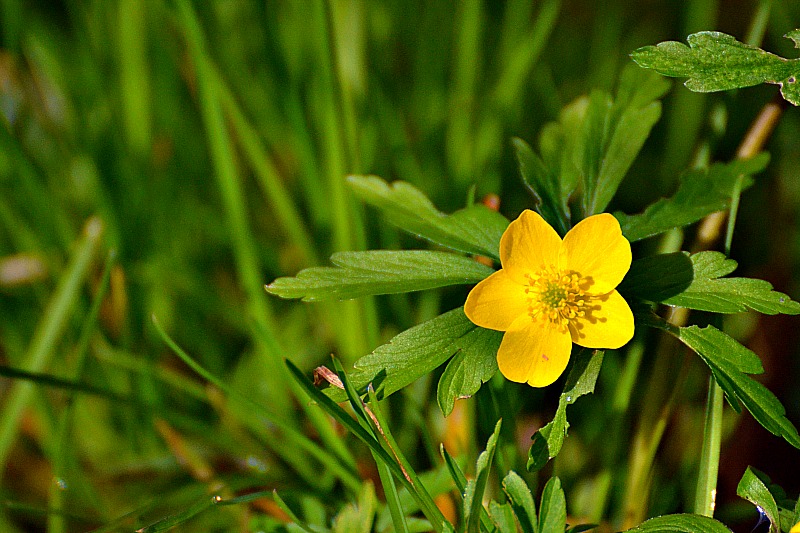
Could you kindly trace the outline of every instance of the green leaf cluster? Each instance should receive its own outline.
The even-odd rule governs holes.
[[[711,92],[735,89],[766,83],[779,85],[784,98],[794,105],[800,105],[800,59],[786,59],[753,46],[741,42],[729,35],[718,32],[705,31],[689,35],[687,39],[689,46],[673,41],[663,42],[655,46],[645,46],[634,51],[631,56],[640,66],[654,70],[666,76],[690,78],[684,83],[687,88],[696,92]],[[784,36],[794,41],[796,47],[800,47],[800,32],[796,30]]]
[[[581,203],[575,207],[581,218],[602,212],[610,202],[661,114],[661,104],[657,101],[670,88],[663,78],[650,75],[632,67],[624,70],[615,96],[599,89],[565,107],[557,121],[547,124],[542,130],[537,153],[521,139],[513,140],[523,180],[534,196],[539,213],[563,235],[570,228],[571,212],[569,201],[576,190],[581,190]]]
[[[689,225],[714,212],[729,208],[732,193],[739,180],[744,177],[741,187],[746,189],[752,183],[751,176],[764,170],[769,161],[768,154],[760,154],[748,160],[736,160],[729,163],[718,163],[706,168],[690,169],[681,176],[678,189],[672,197],[660,200],[647,207],[644,212],[636,215],[628,215],[618,212],[614,214],[619,221],[624,235],[629,241],[634,242],[663,233],[671,229]]]

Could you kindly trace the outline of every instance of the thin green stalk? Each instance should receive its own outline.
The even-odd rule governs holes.
[[[274,372],[265,372],[264,376],[270,396],[270,403],[275,413],[287,413],[290,409],[286,376],[281,363],[281,351],[277,334],[278,328],[269,302],[263,289],[263,281],[254,239],[248,221],[247,207],[230,137],[225,122],[218,86],[213,82],[214,76],[206,55],[201,27],[196,15],[187,0],[178,1],[179,11],[197,76],[198,102],[206,131],[214,172],[223,202],[229,234],[231,239],[239,281],[246,295],[249,318],[254,322],[252,335],[257,344],[257,353],[263,357],[264,368],[281,369]]]
[[[118,21],[118,44],[120,67],[121,94],[123,102],[123,120],[129,145],[140,158],[150,156],[151,146],[151,125],[152,121],[150,79],[147,58],[147,8],[149,3],[136,0],[120,0],[117,11]]]
[[[357,492],[361,486],[361,482],[355,474],[346,468],[339,460],[324,449],[309,439],[301,432],[279,418],[269,409],[245,395],[230,387],[199,364],[177,345],[164,331],[157,319],[153,316],[153,324],[164,342],[189,368],[225,393],[229,398],[241,402],[247,406],[255,408],[257,412],[281,430],[286,442],[274,442],[273,450],[295,468],[301,474],[305,474],[312,483],[315,475],[309,471],[312,465],[299,463],[297,459],[302,459],[293,452],[294,447],[304,450],[325,465],[340,478],[345,485]]]
[[[320,262],[315,246],[304,221],[279,175],[270,155],[264,146],[256,131],[248,121],[238,103],[216,68],[210,65],[223,107],[230,118],[232,128],[236,133],[244,154],[253,169],[259,185],[271,203],[277,220],[293,244],[297,246],[305,257],[306,264],[316,265]]]
[[[70,449],[69,442],[70,430],[74,411],[75,391],[70,391],[68,395],[67,406],[60,415],[57,427],[57,433],[52,461],[54,482],[51,484],[49,492],[50,504],[51,509],[65,509],[64,484],[67,480],[66,467]],[[84,321],[76,348],[76,363],[71,377],[76,381],[81,381],[88,355],[88,350],[90,339],[95,330],[102,303],[109,286],[112,268],[115,262],[116,253],[112,250],[108,254],[98,290],[94,296],[90,310]],[[67,530],[65,516],[61,513],[48,513],[47,528],[48,533],[62,533]]]
[[[84,227],[83,234],[72,254],[69,262],[49,302],[37,327],[20,368],[32,372],[41,372],[49,365],[57,345],[64,331],[74,306],[79,299],[82,286],[103,235],[103,224],[98,218],[91,218]],[[34,391],[34,384],[27,382],[15,382],[6,397],[5,405],[0,413],[0,464],[5,464],[10,450],[15,440],[23,410],[28,404]]]
[[[723,402],[724,394],[712,375],[709,379],[709,387],[705,418],[702,449],[696,486],[693,513],[711,517],[715,510],[716,488],[718,475],[722,429]]]

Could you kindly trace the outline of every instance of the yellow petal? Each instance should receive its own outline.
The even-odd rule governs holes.
[[[592,348],[617,349],[626,344],[632,338],[634,331],[634,321],[632,312],[628,304],[618,292],[615,290],[606,295],[593,297],[587,301],[589,309],[585,316],[570,321],[570,331],[573,342],[583,347]]]
[[[593,282],[587,290],[593,294],[606,294],[620,283],[630,267],[632,258],[630,244],[622,235],[619,223],[612,214],[604,213],[586,218],[571,229],[565,236],[559,259],[559,267],[564,270],[573,270]]]
[[[505,270],[501,270],[494,273],[476,285],[468,295],[464,308],[465,314],[472,322],[481,327],[495,330],[504,331],[508,329],[514,320],[522,316],[528,316],[528,304],[524,285],[514,282]]]
[[[798,522],[798,523],[794,525],[790,531],[790,533],[800,533],[800,522]]]
[[[526,382],[534,387],[544,387],[553,383],[564,372],[569,360],[572,344],[570,334],[562,331],[538,321],[534,322],[527,315],[517,319],[505,333],[498,351],[497,360],[500,371],[507,379],[517,382]]]
[[[526,209],[519,217],[511,223],[502,236],[500,244],[500,256],[503,269],[507,270],[510,276],[519,283],[526,283],[525,274],[539,270],[545,266],[553,266],[557,264],[559,250],[561,246],[561,239],[554,229],[537,213]]]

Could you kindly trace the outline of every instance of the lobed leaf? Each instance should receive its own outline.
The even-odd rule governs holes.
[[[458,308],[400,333],[387,343],[377,348],[371,353],[357,360],[350,375],[350,380],[359,391],[370,382],[383,370],[386,374],[383,383],[384,394],[387,396],[407,386],[421,376],[432,371],[460,350],[471,350],[472,343],[479,345],[486,340],[481,334],[469,335],[478,328],[465,315],[462,308]],[[324,391],[337,402],[346,399],[342,389],[330,388]]]
[[[737,495],[751,502],[764,512],[770,522],[769,533],[780,533],[780,517],[777,503],[770,491],[761,479],[748,466],[737,487]]]
[[[539,533],[563,533],[566,527],[566,516],[567,518],[565,497],[559,478],[554,476],[547,483],[544,488],[541,499],[539,522]]]
[[[526,142],[515,137],[512,141],[516,153],[523,181],[534,197],[536,209],[549,224],[553,226],[560,235],[564,236],[569,229],[570,212],[567,202],[569,192],[566,196],[562,193],[561,177],[558,172],[559,168],[555,166],[548,167],[545,163],[532,149]]]
[[[623,234],[629,241],[634,242],[663,233],[671,229],[691,224],[714,212],[728,208],[733,189],[740,176],[750,176],[763,171],[769,161],[769,155],[763,153],[747,160],[736,160],[726,164],[719,163],[705,169],[693,169],[686,172],[681,177],[678,189],[671,198],[659,200],[647,207],[645,211],[636,215],[628,215],[618,212],[613,215],[619,220]],[[747,188],[753,180],[746,179],[743,185]]]
[[[500,238],[510,222],[500,214],[481,205],[473,205],[449,215],[440,212],[422,192],[407,182],[397,181],[390,184],[375,176],[348,176],[348,183],[356,195],[365,202],[381,210],[391,223],[411,233],[440,245],[462,252],[487,256],[499,260],[499,246]]]
[[[657,100],[669,89],[669,84],[656,76],[643,76],[633,68],[623,71],[615,100],[602,91],[592,91],[583,124],[576,141],[575,160],[582,178],[583,192],[583,210],[586,217],[604,211],[639,152],[661,114],[661,104]]]
[[[736,262],[727,258],[720,252],[700,252],[690,257],[694,266],[694,279],[687,289],[679,294],[664,300],[665,304],[718,313],[737,313],[751,309],[758,312],[772,315],[780,313],[787,314],[800,314],[800,304],[782,293],[772,290],[772,285],[764,280],[745,278],[719,278],[735,270]]]
[[[684,83],[687,88],[696,92],[711,92],[735,89],[767,83],[780,85],[783,98],[795,105],[800,105],[800,90],[798,80],[800,76],[800,60],[783,58],[737,40],[732,36],[718,32],[705,31],[689,35],[687,39],[689,46],[673,41],[663,42],[655,46],[645,46],[634,51],[631,56],[636,63],[645,68],[652,69],[666,76],[690,78]],[[785,36],[798,43],[797,30]]]
[[[533,435],[527,465],[528,470],[537,471],[544,467],[546,463],[560,452],[569,427],[566,415],[566,409],[567,405],[573,404],[579,397],[593,392],[603,360],[604,352],[599,350],[593,351],[581,349],[577,354],[561,395],[556,413],[552,421],[543,427]]]
[[[281,277],[265,287],[268,292],[284,298],[300,298],[304,301],[316,301],[332,299],[343,300],[372,295],[410,292],[458,284],[469,284],[476,283],[492,274],[494,270],[467,257],[445,252],[417,250],[393,251],[380,251],[342,252],[332,254],[331,261],[336,267],[314,267],[302,270],[294,277]]]
[[[688,514],[672,514],[653,518],[646,521],[634,528],[627,530],[628,533],[731,533],[730,529],[720,522],[712,518],[700,515]]]
[[[538,522],[535,502],[530,489],[523,479],[515,471],[509,471],[502,483],[503,489],[510,501],[523,533],[538,533]]]
[[[476,328],[457,341],[455,345],[459,350],[449,361],[439,381],[437,392],[437,401],[444,416],[448,416],[452,411],[456,400],[470,397],[478,391],[483,383],[487,382],[497,371],[496,354],[503,336],[503,332],[496,331],[480,328]]]
[[[622,282],[617,288],[621,294],[627,298],[633,297],[653,302],[659,302],[679,294],[688,288],[694,277],[693,265],[687,252],[675,252],[667,254],[658,254],[638,259],[633,261],[629,270]]]
[[[783,438],[790,444],[800,449],[800,436],[796,428],[786,417],[786,410],[775,395],[760,383],[747,376],[747,373],[759,373],[762,369],[758,356],[721,331],[711,326],[702,329],[696,326],[678,328],[651,314],[647,315],[638,315],[639,323],[662,329],[675,336],[698,354],[709,367],[716,381],[724,391],[729,402],[736,410],[740,411],[738,400],[742,403],[759,423],[772,434]]]

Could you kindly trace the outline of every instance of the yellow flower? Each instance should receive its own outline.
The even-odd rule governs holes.
[[[800,533],[800,522],[798,522],[798,523],[794,525],[790,531],[790,533]]]
[[[517,382],[526,382],[535,387],[551,385],[564,371],[568,363],[573,342],[583,347],[612,349],[621,347],[632,338],[634,330],[633,315],[627,303],[615,289],[631,266],[631,244],[623,237],[618,221],[611,214],[601,214],[588,217],[573,227],[562,240],[553,228],[537,213],[527,210],[507,228],[500,241],[501,269],[476,285],[469,294],[464,309],[468,318],[478,326],[505,332],[497,356],[498,368],[507,379]]]

